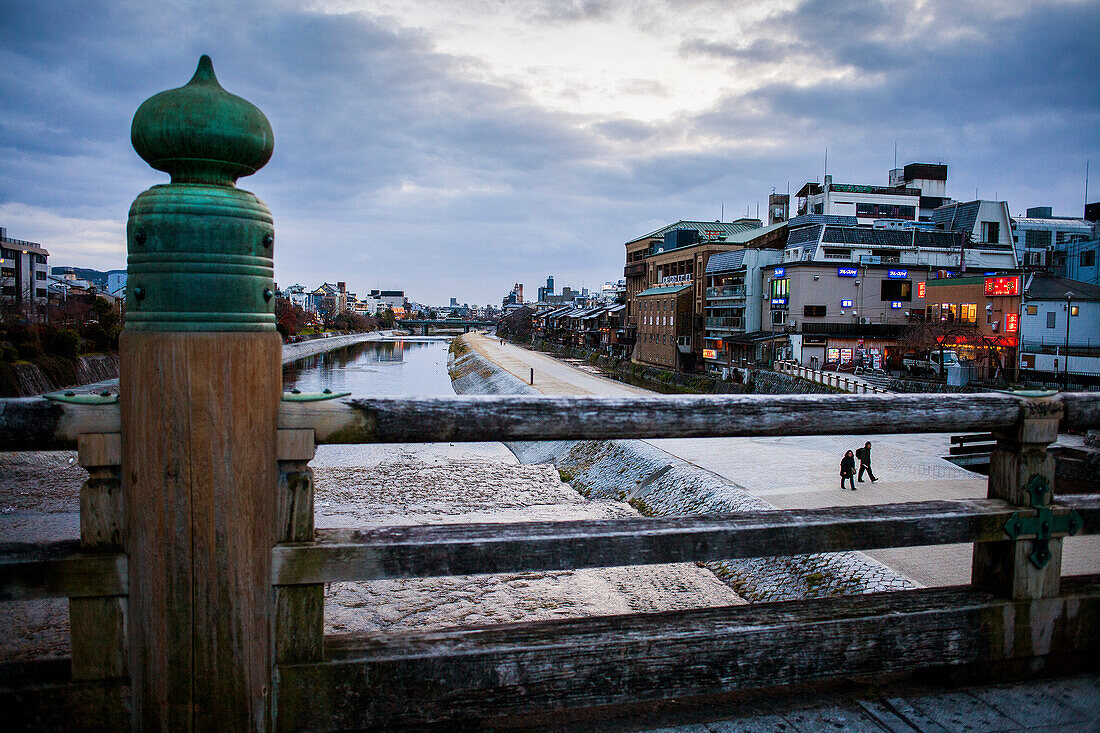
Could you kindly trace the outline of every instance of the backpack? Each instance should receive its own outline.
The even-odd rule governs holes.
[[[857,459],[858,459],[862,462],[864,461],[865,453],[865,448],[861,447],[855,451],[855,455]]]

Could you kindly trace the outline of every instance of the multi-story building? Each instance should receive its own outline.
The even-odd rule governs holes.
[[[638,317],[637,338],[633,356],[634,361],[678,371],[692,371],[695,367],[695,357],[691,345],[693,329],[693,288],[691,282],[652,287],[637,294]]]
[[[899,169],[894,169],[889,172],[890,187],[916,189],[920,191],[917,221],[929,222],[935,209],[952,201],[946,195],[947,166],[943,164],[911,163]]]
[[[956,202],[939,207],[933,213],[932,220],[938,230],[961,232],[968,236],[970,244],[977,245],[978,255],[985,260],[997,253],[1011,252],[1012,264],[1003,269],[1014,269],[1019,265],[1012,237],[1012,220],[1009,214],[1007,202],[1001,201],[976,200],[968,202]],[[992,270],[988,265],[979,265],[968,259],[964,259],[959,266],[961,272],[973,266]]]
[[[1019,319],[1021,377],[1038,381],[1055,382],[1068,370],[1075,383],[1100,384],[1100,285],[1039,273],[1028,273],[1023,276],[1023,299]]]
[[[929,266],[935,269],[959,271],[962,265],[992,270],[1015,269],[1016,262],[1012,246],[971,243],[964,232],[935,230],[924,224],[899,224],[889,221],[870,226],[858,226],[852,217],[810,215],[798,217],[789,223],[789,233],[783,257],[784,261],[853,262],[864,264],[900,264]]]
[[[742,219],[732,222],[679,221],[626,243],[625,289],[626,319],[625,343],[641,334],[640,309],[642,292],[658,287],[687,285],[690,293],[691,316],[683,326],[685,330],[677,338],[686,337],[688,350],[696,354],[695,364],[702,355],[704,328],[703,324],[705,279],[704,275],[707,262],[713,253],[742,248],[744,243],[730,238],[762,227],[758,219]],[[655,342],[647,342],[646,354],[654,353]],[[664,355],[661,363],[669,361]],[[636,353],[635,358],[645,360]]]
[[[926,321],[930,324],[938,324],[941,330],[934,335],[943,348],[955,351],[959,357],[973,364],[979,377],[993,379],[1006,376],[1016,362],[1020,327],[1020,310],[1025,276],[1018,273],[928,280],[926,304]]]
[[[799,201],[797,214],[800,216],[810,214],[856,217],[859,223],[870,224],[876,220],[887,219],[917,221],[922,190],[905,186],[882,186],[833,183],[832,175],[826,175],[823,183],[807,182],[796,195]]]
[[[764,269],[778,264],[782,257],[782,250],[774,249],[753,248],[717,253],[711,257],[706,268],[705,334],[702,354],[706,371],[717,372],[727,366],[747,360],[756,361],[763,355],[759,351],[771,338],[771,332],[763,330],[761,322],[761,304]]]
[[[508,293],[502,301],[502,307],[515,306],[523,304],[523,285],[519,283],[515,283],[512,290]]]
[[[1071,245],[1086,242],[1095,238],[1093,234],[1094,224],[1082,218],[1053,217],[1051,207],[1031,207],[1026,210],[1026,215],[1012,218],[1012,237],[1020,267],[1027,269],[1043,269],[1053,273],[1057,267],[1067,265],[1071,256],[1079,254]]]
[[[38,243],[8,237],[6,228],[0,227],[0,296],[6,300],[13,301],[20,306],[31,305],[46,305],[48,298],[48,286],[47,281],[49,270],[47,263],[49,252]]]

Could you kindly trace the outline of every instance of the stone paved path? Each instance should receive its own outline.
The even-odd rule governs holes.
[[[897,434],[861,436],[785,436],[781,437],[647,440],[654,446],[715,473],[779,508],[810,508],[986,497],[986,478],[944,460],[950,444],[950,434]],[[563,395],[591,394],[622,395],[654,393],[583,371],[547,355],[478,334],[471,334],[468,342],[484,356],[526,382],[533,367],[535,371],[535,388],[546,394]],[[969,544],[913,548],[898,548],[865,553],[926,586],[969,584],[972,549]],[[867,439],[873,442],[873,464],[880,481],[857,484],[857,492],[839,490],[839,462],[845,450],[860,447]],[[1100,572],[1100,536],[1067,539],[1064,546],[1063,573],[1069,575]]]

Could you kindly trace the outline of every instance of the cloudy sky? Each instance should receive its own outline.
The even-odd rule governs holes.
[[[825,147],[835,181],[885,185],[897,145],[898,162],[947,162],[949,196],[1007,199],[1014,214],[1034,205],[1053,205],[1056,214],[1081,215],[1087,158],[1100,179],[1100,3],[948,0],[866,1],[588,0],[337,0],[247,2],[0,0],[0,223],[13,237],[41,242],[51,250],[51,264],[113,269],[125,265],[124,225],[129,204],[138,193],[166,178],[142,163],[129,145],[129,124],[138,105],[151,94],[187,82],[201,53],[211,54],[221,85],[259,105],[274,125],[275,153],[267,168],[239,183],[269,203],[276,220],[276,274],[280,285],[347,280],[351,289],[400,288],[420,302],[498,302],[517,280],[531,293],[551,272],[560,284],[594,287],[622,276],[625,241],[672,221],[755,215],[769,193],[821,178]],[[1089,198],[1100,200],[1100,180]]]

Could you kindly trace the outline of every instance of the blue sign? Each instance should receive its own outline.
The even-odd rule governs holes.
[[[858,277],[858,267],[838,267],[837,273],[838,277]]]
[[[908,276],[907,270],[898,270],[890,269],[887,275],[888,279],[906,279]]]
[[[899,309],[903,307],[903,303],[900,301],[892,301],[890,305],[891,309]]]
[[[785,268],[775,268],[773,274],[773,278],[781,278],[785,276]]]
[[[783,305],[787,304],[788,300],[787,298],[771,298],[771,305]]]
[[[841,303],[841,307],[844,308],[849,308],[853,307],[854,301],[852,300],[842,300]]]

